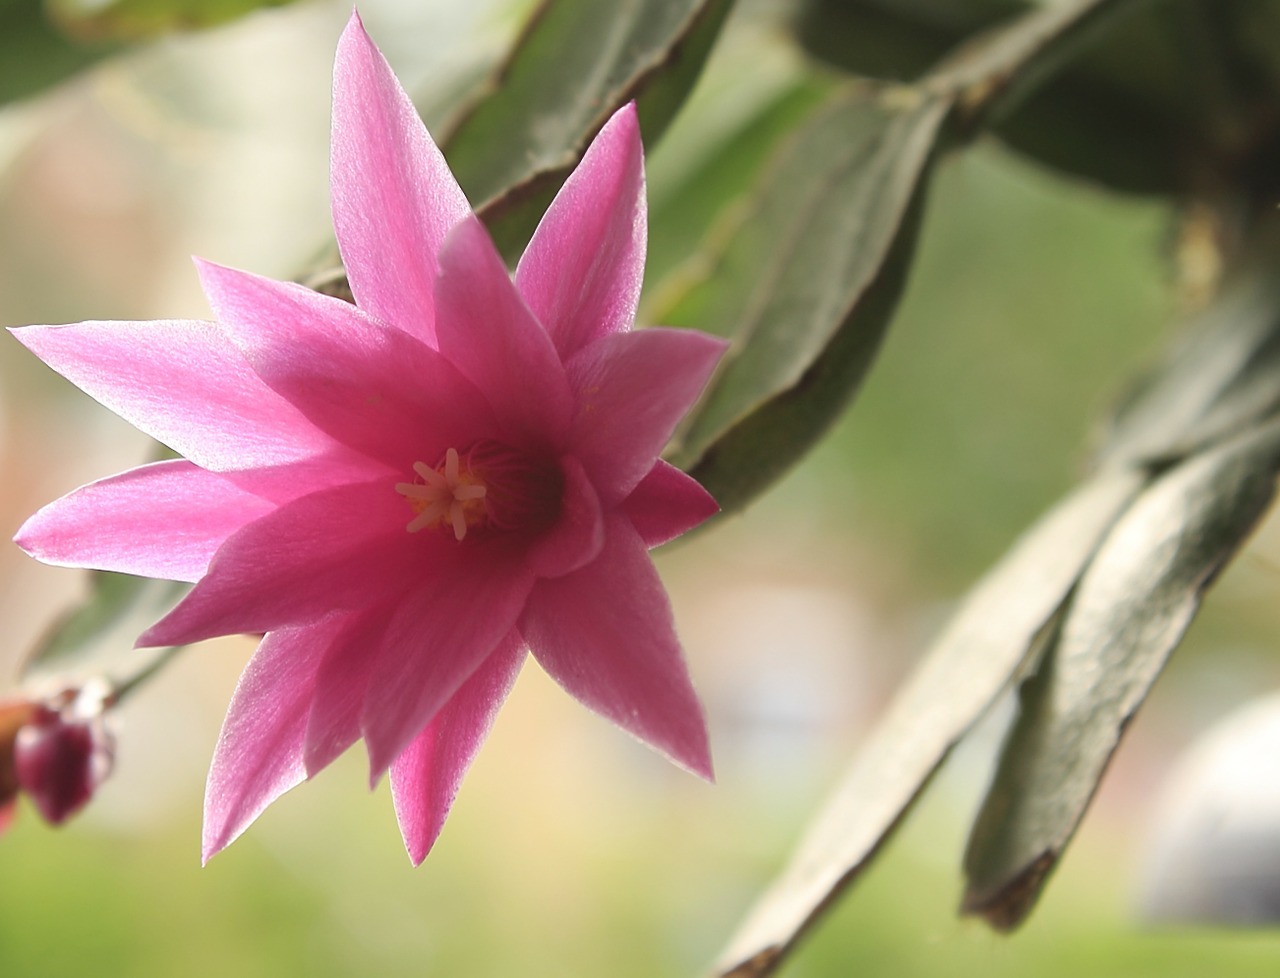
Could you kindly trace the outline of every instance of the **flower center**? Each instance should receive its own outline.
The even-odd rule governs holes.
[[[464,462],[455,448],[449,447],[442,463],[433,469],[424,462],[415,462],[413,469],[423,482],[395,484],[396,491],[405,496],[416,515],[407,526],[408,532],[417,532],[427,527],[450,526],[458,542],[465,538],[468,528],[484,521],[487,515],[484,501],[487,491],[484,481],[474,470],[468,461]]]
[[[461,453],[452,446],[434,468],[421,460],[412,467],[419,479],[411,483],[397,483],[394,489],[406,499],[415,515],[406,527],[409,533],[428,528],[450,529],[457,541],[462,541],[470,531],[504,531],[537,530],[552,524],[559,515],[563,490],[563,476],[558,465],[524,455],[497,442],[482,440]]]

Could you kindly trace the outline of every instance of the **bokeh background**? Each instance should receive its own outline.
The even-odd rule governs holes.
[[[882,355],[855,407],[818,451],[754,507],[659,555],[693,673],[708,708],[719,781],[713,788],[683,774],[569,700],[530,662],[467,781],[436,849],[418,871],[404,858],[385,785],[370,794],[358,751],[279,802],[239,841],[201,870],[198,831],[204,774],[225,705],[252,643],[229,639],[192,648],[121,709],[117,772],[82,816],[53,831],[26,804],[0,846],[0,976],[668,976],[699,974],[784,857],[886,701],[969,584],[1079,475],[1095,427],[1128,379],[1169,341],[1178,303],[1168,270],[1176,217],[1163,203],[1111,194],[1042,170],[989,142],[944,161],[930,200],[918,263]],[[328,239],[327,134],[332,50],[350,9],[345,0],[310,0],[113,59],[60,88],[0,110],[0,324],[206,316],[190,254],[288,279],[308,267]],[[956,916],[963,840],[1009,710],[1005,703],[952,759],[877,866],[799,951],[784,975],[1274,975],[1280,939],[1262,932],[1144,927],[1135,914],[1153,858],[1148,843],[1172,804],[1160,793],[1181,753],[1223,716],[1280,684],[1280,527],[1270,521],[1221,582],[1129,736],[1074,847],[1028,926],[1007,939]],[[3,337],[0,348],[0,525],[6,536],[50,497],[143,460],[148,443]],[[684,116],[649,154],[654,247],[689,239],[677,201],[683,175],[721,148],[733,122],[785,91],[799,69],[766,4],[745,4]],[[529,2],[378,0],[360,5],[368,28],[406,82],[442,114],[510,41]],[[85,586],[80,573],[39,566],[9,545],[0,549],[0,689],[15,683],[24,651]],[[672,275],[685,255],[657,252],[652,265]]]

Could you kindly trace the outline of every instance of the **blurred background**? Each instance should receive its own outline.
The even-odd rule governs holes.
[[[54,831],[25,804],[0,846],[0,974],[7,976],[693,975],[705,968],[793,844],[894,689],[969,585],[1077,477],[1098,418],[1166,341],[1177,308],[1168,270],[1175,215],[1160,201],[1115,195],[1043,170],[990,142],[944,160],[929,202],[918,263],[881,357],[855,407],[815,454],[752,508],[658,555],[695,680],[707,704],[719,782],[712,788],[677,770],[569,700],[530,662],[465,784],[438,846],[418,871],[404,857],[385,785],[370,795],[358,751],[276,804],[231,849],[199,868],[199,826],[204,774],[230,692],[253,644],[231,639],[192,648],[120,711],[116,773],[82,815]],[[68,83],[0,110],[0,324],[208,316],[189,258],[191,254],[286,279],[309,267],[328,239],[327,150],[331,56],[350,4],[311,0],[110,59]],[[1076,843],[1028,926],[1007,939],[956,917],[962,844],[1009,710],[999,708],[953,758],[880,862],[783,969],[789,975],[1274,975],[1280,938],[1258,933],[1143,928],[1133,914],[1156,859],[1147,846],[1168,806],[1159,795],[1183,752],[1217,721],[1280,683],[1280,526],[1269,522],[1223,579],[1132,730]],[[144,460],[147,440],[64,383],[6,336],[0,346],[0,527],[7,537],[44,501]],[[794,85],[800,60],[774,25],[774,4],[746,4],[715,54],[691,105],[649,155],[654,269],[676,275],[682,182],[734,124]],[[379,0],[360,4],[366,25],[406,84],[440,112],[509,45],[530,3]],[[86,585],[80,573],[41,566],[9,546],[0,549],[0,690],[15,683],[23,653]]]

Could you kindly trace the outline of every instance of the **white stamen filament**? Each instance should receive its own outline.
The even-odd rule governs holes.
[[[406,497],[417,512],[406,528],[408,532],[416,532],[431,526],[450,524],[457,541],[463,541],[476,513],[476,506],[467,507],[467,503],[485,498],[486,488],[469,469],[463,470],[458,452],[452,447],[447,450],[443,466],[438,469],[419,461],[413,467],[415,473],[422,479],[423,483],[396,483],[395,490]]]

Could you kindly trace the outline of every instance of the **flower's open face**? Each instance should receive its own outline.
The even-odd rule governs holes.
[[[205,858],[227,845],[274,799],[364,738],[374,780],[389,768],[397,814],[412,859],[420,861],[435,840],[462,777],[528,651],[568,692],[685,767],[707,778],[712,774],[704,720],[678,645],[666,596],[646,551],[701,522],[717,509],[705,490],[657,457],[724,351],[722,341],[690,331],[632,328],[643,272],[646,229],[642,148],[634,104],[609,119],[542,221],[512,277],[386,63],[354,15],[340,42],[335,69],[332,156],[332,214],[356,305],[217,265],[199,265],[216,321],[98,322],[17,330],[18,339],[68,379],[183,456],[85,486],[40,511],[18,532],[18,543],[43,561],[195,582],[190,594],[139,641],[168,646],[241,631],[266,633],[236,690],[211,767],[206,803]]]

